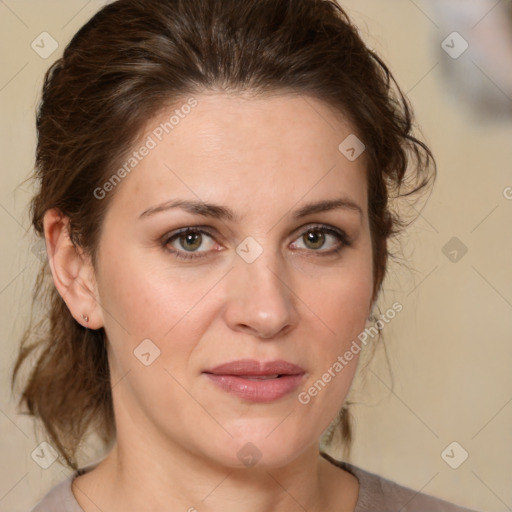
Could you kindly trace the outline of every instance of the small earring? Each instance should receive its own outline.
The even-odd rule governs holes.
[[[81,314],[81,318],[86,322],[90,321],[89,320],[89,317],[87,315]]]

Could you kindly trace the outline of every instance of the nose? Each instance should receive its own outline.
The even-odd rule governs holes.
[[[241,258],[237,257],[235,263],[235,267],[228,275],[227,292],[228,296],[224,313],[225,322],[232,330],[247,333],[263,339],[273,339],[287,333],[297,325],[299,316],[297,309],[297,297],[289,280],[283,263],[277,256],[273,257],[265,251],[255,261],[248,263]]]

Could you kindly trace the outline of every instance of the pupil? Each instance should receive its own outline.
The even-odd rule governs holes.
[[[324,242],[324,235],[321,231],[315,230],[316,231],[311,231],[307,233],[306,237],[306,241],[307,243],[311,242],[314,247],[314,248],[318,248],[322,246]]]

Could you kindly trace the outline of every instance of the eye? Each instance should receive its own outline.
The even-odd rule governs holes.
[[[178,259],[189,259],[200,258],[208,256],[210,252],[221,249],[212,249],[215,245],[214,235],[204,227],[195,226],[197,227],[187,227],[171,233],[167,235],[162,239],[161,243],[164,248]],[[331,226],[319,225],[313,225],[301,233],[298,239],[303,245],[297,245],[297,241],[292,244],[292,248],[303,250],[323,256],[333,255],[340,252],[344,248],[351,245],[346,233]],[[324,249],[327,244],[327,250]]]
[[[193,227],[187,227],[164,237],[162,245],[178,259],[189,259],[203,257],[207,255],[215,244],[212,235],[206,230]],[[198,251],[202,246],[204,250]]]
[[[322,225],[316,225],[312,226],[309,226],[307,230],[302,232],[301,236],[297,239],[304,245],[297,247],[300,249],[308,249],[312,252],[317,252],[323,256],[332,255],[340,252],[345,247],[350,246],[350,242],[346,234],[342,231],[335,228]],[[319,250],[323,248],[325,249],[325,245],[328,245],[327,250]],[[293,245],[297,248],[296,241]],[[331,242],[329,245],[329,239]]]

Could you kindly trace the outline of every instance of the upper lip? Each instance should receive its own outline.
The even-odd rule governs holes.
[[[242,359],[233,361],[219,365],[204,372],[219,375],[257,376],[278,375],[300,375],[305,373],[301,367],[283,360],[277,360],[264,362],[250,359]]]

